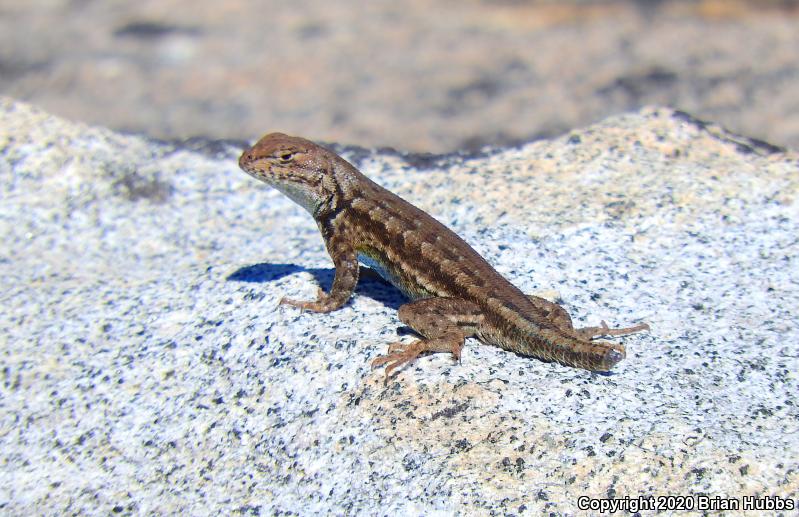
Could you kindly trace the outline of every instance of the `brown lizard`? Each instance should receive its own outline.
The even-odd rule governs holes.
[[[280,303],[315,312],[327,312],[340,308],[352,295],[359,277],[359,261],[375,270],[411,300],[399,308],[398,318],[423,337],[408,344],[398,342],[389,345],[387,354],[374,360],[372,366],[386,365],[386,380],[397,367],[413,361],[424,352],[449,352],[458,360],[466,337],[477,337],[482,342],[524,355],[596,371],[607,371],[627,356],[621,344],[590,340],[596,336],[622,335],[647,330],[649,325],[641,324],[629,328],[611,329],[603,322],[601,327],[574,328],[567,312],[557,304],[533,295],[526,295],[502,276],[468,244],[452,231],[423,211],[375,183],[338,155],[308,140],[273,132],[265,136],[240,156],[239,165],[248,174],[278,189],[309,212],[317,223],[335,267],[335,275],[330,294],[319,288],[316,301],[282,299]]]

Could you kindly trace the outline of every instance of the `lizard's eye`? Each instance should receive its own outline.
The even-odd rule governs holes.
[[[288,151],[287,151],[280,153],[278,156],[279,161],[283,163],[287,163],[291,161],[293,158],[295,153]]]

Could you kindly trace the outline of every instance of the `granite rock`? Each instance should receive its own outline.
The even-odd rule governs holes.
[[[476,154],[426,156],[340,147],[366,174],[426,210],[455,230],[525,292],[547,291],[562,299],[579,325],[650,323],[652,332],[623,338],[629,355],[611,374],[602,375],[522,357],[468,339],[460,364],[443,354],[422,358],[383,385],[383,374],[368,367],[398,337],[400,293],[368,274],[346,308],[327,314],[310,314],[277,304],[281,296],[308,297],[332,280],[332,267],[314,223],[298,206],[239,171],[235,159],[245,142],[161,142],[66,121],[8,98],[0,100],[0,236],[2,382],[0,390],[0,502],[3,513],[367,514],[507,514],[535,512],[577,513],[579,497],[609,498],[704,494],[715,497],[779,496],[795,502],[799,494],[799,352],[799,199],[798,154],[737,135],[666,108],[646,108],[549,140]]]

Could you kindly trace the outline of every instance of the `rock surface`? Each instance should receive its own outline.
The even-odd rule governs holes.
[[[346,307],[330,314],[308,314],[276,305],[281,296],[311,297],[317,282],[329,286],[332,267],[313,222],[297,205],[238,171],[235,159],[243,143],[169,144],[64,121],[29,105],[0,100],[0,236],[2,386],[0,392],[0,506],[6,514],[55,513],[383,513],[387,514],[577,512],[580,495],[599,498],[701,493],[717,497],[799,496],[799,315],[799,161],[797,155],[729,133],[679,112],[653,108],[614,118],[556,139],[475,155],[423,156],[340,148],[369,176],[433,214],[454,229],[524,291],[556,290],[579,324],[649,322],[653,332],[624,338],[629,357],[607,376],[524,358],[468,340],[460,365],[443,355],[422,358],[383,386],[382,373],[368,366],[397,337],[399,293],[369,276]]]

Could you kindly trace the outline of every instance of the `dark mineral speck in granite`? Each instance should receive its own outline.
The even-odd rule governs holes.
[[[155,39],[175,34],[190,35],[196,35],[200,33],[199,28],[174,25],[153,21],[134,21],[119,27],[113,31],[114,36],[119,37],[130,37],[142,39]]]

